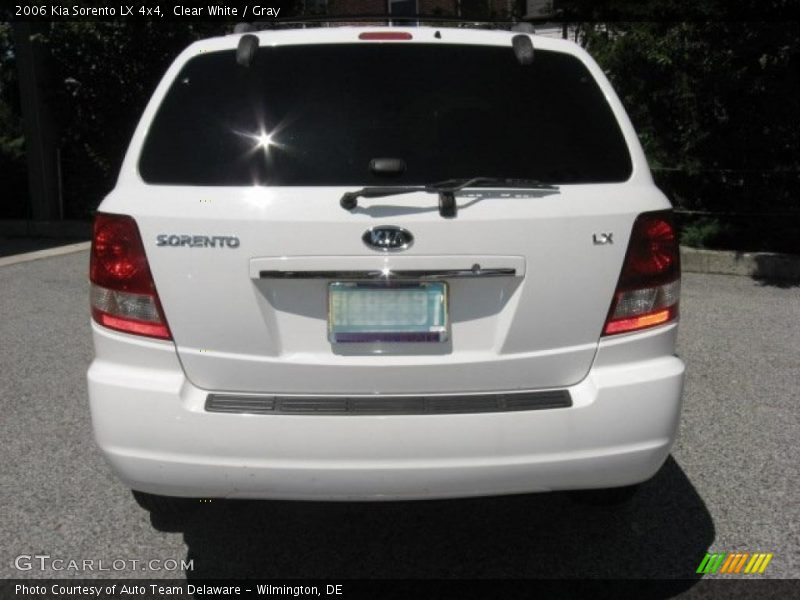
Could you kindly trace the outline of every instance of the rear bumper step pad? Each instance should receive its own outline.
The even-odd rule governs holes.
[[[208,394],[204,409],[209,412],[249,414],[338,415],[397,415],[458,414],[523,411],[572,407],[572,400],[568,390],[554,390],[516,393],[500,393],[472,395],[424,396],[381,396],[359,397],[282,396],[215,394]]]

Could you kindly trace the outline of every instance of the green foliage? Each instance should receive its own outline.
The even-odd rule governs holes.
[[[22,131],[22,123],[20,115],[16,63],[13,51],[12,34],[9,23],[0,23],[0,154],[10,161],[22,161],[24,157],[24,139]]]
[[[680,244],[688,246],[702,248],[714,247],[721,236],[729,233],[729,228],[722,225],[719,219],[713,218],[701,218],[688,224],[683,227],[680,234]]]
[[[775,214],[745,215],[721,214],[714,216],[699,216],[695,214],[676,214],[680,243],[687,246],[711,249],[743,251],[764,251],[800,254],[800,237],[798,233],[797,220],[787,219],[781,213]]]
[[[19,98],[16,63],[13,47],[13,38],[10,24],[0,21],[0,195],[3,199],[0,203],[0,218],[24,218],[27,213],[27,173],[25,157],[25,140],[23,132]]]
[[[796,22],[648,22],[581,25],[581,39],[612,81],[635,126],[652,167],[676,169],[682,177],[664,176],[672,197],[687,207],[732,210],[771,210],[798,206],[798,175],[800,157],[800,23]]]
[[[226,33],[227,24],[100,21],[96,22],[64,22],[51,24],[44,40],[50,48],[51,62],[50,68],[49,99],[60,127],[65,200],[73,216],[86,216],[111,188],[133,131],[152,92],[172,60],[189,44],[197,39]]]

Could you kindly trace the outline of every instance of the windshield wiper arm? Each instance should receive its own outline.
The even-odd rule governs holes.
[[[419,186],[370,186],[351,192],[345,192],[340,199],[340,205],[347,210],[355,209],[359,197],[372,198],[411,193],[421,191],[429,193],[437,193],[439,197],[439,206],[440,214],[444,217],[452,217],[456,215],[457,207],[454,193],[468,187],[478,187],[492,185],[503,187],[534,189],[559,189],[555,185],[543,183],[539,180],[491,177],[476,177],[472,178],[450,179]]]

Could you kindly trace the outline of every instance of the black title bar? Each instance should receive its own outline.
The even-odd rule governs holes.
[[[326,15],[303,13],[305,3],[294,0],[224,0],[198,3],[169,0],[119,0],[115,1],[55,0],[37,1],[25,0],[6,4],[0,9],[0,21],[137,21],[160,22],[174,21],[239,22],[284,22],[316,24],[391,18],[397,24],[420,21],[445,22],[461,19],[455,9],[450,13],[421,15],[409,17],[391,17],[387,14],[363,15],[363,3],[356,0],[339,0]],[[681,0],[554,0],[549,15],[524,15],[525,4],[515,2],[511,13],[504,15],[485,15],[485,23],[519,20],[564,22],[689,21],[798,21],[798,0],[745,0],[740,2]],[[468,23],[481,22],[482,17],[463,20]]]

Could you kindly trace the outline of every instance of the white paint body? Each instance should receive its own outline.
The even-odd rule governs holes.
[[[197,53],[237,47],[238,35],[194,43],[176,59],[154,94],[133,137],[116,188],[101,204],[100,211],[135,217],[174,341],[158,341],[114,332],[92,323],[96,355],[87,375],[96,440],[117,474],[134,489],[165,495],[336,500],[455,497],[627,485],[648,479],[661,467],[674,440],[679,417],[684,366],[674,355],[676,323],[637,333],[600,338],[635,218],[640,212],[670,208],[669,202],[654,185],[643,153],[626,113],[600,69],[582,49],[568,41],[534,37],[534,47],[578,55],[601,86],[629,147],[633,169],[629,180],[620,184],[563,185],[554,193],[459,193],[459,217],[445,220],[435,210],[398,213],[387,207],[435,206],[435,197],[424,192],[359,201],[364,211],[345,212],[337,201],[347,187],[190,187],[147,185],[138,175],[137,160],[150,122],[175,75]],[[515,267],[516,277],[450,280],[451,341],[442,346],[408,345],[378,353],[334,350],[327,338],[326,280],[269,281],[258,278],[260,270],[288,264],[293,270],[467,269],[477,262],[484,268]],[[328,396],[435,395],[567,389],[574,404],[569,408],[472,414],[366,416],[222,414],[207,412],[203,406],[208,392]],[[362,28],[340,28],[258,33],[262,45],[355,43]],[[413,231],[415,244],[403,253],[381,254],[366,247],[361,238],[367,228],[392,224]],[[156,235],[168,232],[239,237],[238,248],[155,247]],[[448,29],[447,43],[510,46],[511,33]],[[412,32],[415,42],[437,43],[434,28],[392,29]],[[614,244],[596,246],[591,237],[597,232],[614,232]]]

